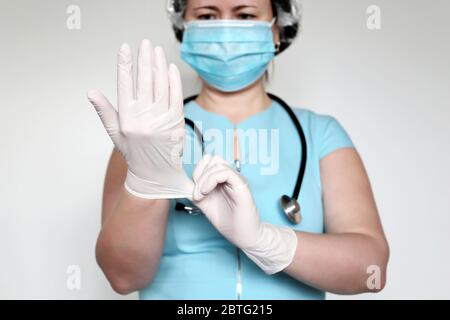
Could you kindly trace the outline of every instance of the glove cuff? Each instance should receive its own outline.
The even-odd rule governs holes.
[[[297,236],[294,230],[288,227],[281,227],[266,223],[262,223],[261,226],[262,230],[260,240],[256,247],[242,249],[245,254],[267,274],[273,274],[283,270],[292,262],[297,248]]]
[[[164,199],[187,198],[192,198],[192,192],[187,193],[186,191],[178,188],[173,188],[169,186],[164,185],[156,181],[152,181],[143,179],[138,177],[129,170],[128,170],[126,178],[124,185],[125,189],[131,194],[137,197],[148,199]],[[180,182],[179,185],[181,186],[184,184]]]

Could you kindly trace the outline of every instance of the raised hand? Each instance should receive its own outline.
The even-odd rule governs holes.
[[[118,105],[117,111],[103,94],[95,90],[88,92],[88,98],[95,108],[108,134],[116,147],[122,154],[128,165],[128,171],[125,183],[127,191],[138,197],[151,199],[190,198],[194,185],[184,171],[181,163],[185,133],[185,125],[183,111],[183,99],[181,78],[177,67],[172,64],[168,69],[163,49],[159,47],[153,48],[149,40],[143,40],[139,50],[137,80],[135,89],[133,77],[133,61],[131,49],[127,44],[122,45],[118,54],[117,81]]]

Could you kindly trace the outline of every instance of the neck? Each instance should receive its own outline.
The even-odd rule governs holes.
[[[237,124],[248,117],[255,114],[263,111],[269,107],[272,102],[265,90],[263,77],[261,79],[252,85],[242,90],[235,92],[222,92],[205,84],[204,84],[200,93],[196,100],[197,103],[203,108],[209,111],[222,115],[229,119],[232,123]]]

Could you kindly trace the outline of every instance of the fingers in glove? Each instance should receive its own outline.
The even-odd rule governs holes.
[[[195,167],[193,173],[193,178],[194,182],[197,182],[199,177],[200,177],[204,170],[207,166],[210,161],[211,161],[212,157],[210,154],[205,154],[200,160]]]
[[[137,100],[146,100],[153,104],[153,72],[152,68],[153,64],[153,48],[150,41],[148,39],[144,39],[140,45],[138,58],[137,83]]]
[[[193,196],[194,198],[197,188],[198,188],[197,183],[206,170],[217,164],[221,164],[229,166],[228,162],[227,162],[221,157],[217,155],[213,156],[209,154],[205,154],[200,161],[199,161],[194,169],[193,174],[193,179],[195,184],[193,192]]]
[[[132,56],[131,49],[129,45],[125,43],[121,47],[118,54],[118,68],[117,72],[118,84],[118,106],[119,114],[125,113],[128,111],[127,109],[134,100],[133,75]]]
[[[220,156],[216,155],[214,155],[207,165],[203,171],[202,175],[204,175],[209,174],[210,170],[211,170],[218,165],[221,165],[227,168],[232,171],[237,179],[233,179],[229,181],[228,182],[232,188],[233,189],[237,189],[241,187],[242,185],[246,185],[246,181],[245,180],[227,161]]]
[[[217,155],[212,156],[214,155],[205,154],[201,160],[199,162],[194,170],[193,175],[193,179],[195,183],[198,179],[203,173],[206,170],[210,167],[216,164],[221,163],[229,166],[228,162],[221,157]]]
[[[164,112],[168,110],[169,94],[168,71],[165,54],[161,47],[156,47],[154,51],[154,56],[155,58],[153,67],[154,69],[154,97],[156,105],[162,110],[157,110],[158,114]]]
[[[175,64],[171,64],[169,68],[169,108],[176,112],[182,112],[183,106],[183,96],[182,83],[180,73]]]
[[[205,170],[198,180],[195,184],[194,188],[193,195],[194,200],[199,201],[201,200],[213,190],[216,188],[219,183],[224,183],[227,179],[225,176],[228,174],[229,168],[222,164],[218,164],[208,169],[210,170]],[[226,173],[220,176],[220,180],[215,178],[219,177],[218,173],[223,171]]]
[[[217,187],[217,185],[222,183],[226,183],[230,189],[236,191],[243,187],[247,184],[245,180],[228,164],[222,163],[217,163],[204,170],[194,188],[194,200],[199,201]]]
[[[96,90],[91,90],[86,94],[89,100],[94,107],[102,122],[108,134],[111,138],[114,144],[119,147],[120,143],[118,134],[120,130],[119,127],[119,121],[117,112],[107,98],[100,92]]]

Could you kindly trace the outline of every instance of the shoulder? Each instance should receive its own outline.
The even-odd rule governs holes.
[[[307,131],[311,142],[313,143],[318,155],[319,159],[324,157],[324,156],[337,149],[347,147],[355,147],[353,142],[348,132],[344,128],[340,121],[334,115],[319,113],[307,108],[292,106],[293,110],[305,131]]]
[[[292,108],[298,119],[303,122],[310,127],[317,130],[324,129],[328,126],[334,122],[338,122],[335,116],[332,115],[319,113],[308,108],[293,106]]]

